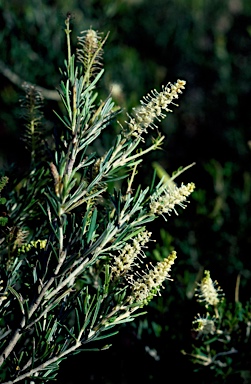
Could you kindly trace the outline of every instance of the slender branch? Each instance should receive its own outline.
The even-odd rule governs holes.
[[[45,314],[46,314],[53,308],[55,303],[54,302],[52,303],[46,307],[46,309],[32,322],[28,324],[25,328],[25,330],[30,328],[42,318],[43,318]],[[70,288],[64,292],[58,299],[57,297],[57,303],[59,303],[71,290],[72,292],[72,288]]]
[[[19,328],[17,328],[7,346],[3,352],[0,357],[0,368],[4,362],[4,361],[9,355],[12,351],[17,343],[21,335],[23,327],[25,326],[25,316],[23,316],[22,320],[21,320]]]
[[[54,274],[43,288],[37,299],[35,301],[31,306],[28,313],[28,319],[30,319],[31,318],[33,314],[39,306],[47,291],[54,281],[63,263],[66,256],[66,254],[63,254],[63,255],[59,261],[59,262]],[[0,367],[7,358],[14,348],[21,336],[24,326],[25,328],[26,322],[26,316],[23,316],[19,326],[14,333],[8,345],[0,356]]]
[[[241,277],[239,273],[237,276],[235,290],[235,301],[236,303],[239,302],[239,295],[240,281],[240,277]]]
[[[73,93],[72,106],[72,112],[73,110],[72,119],[72,130],[73,134],[75,134],[76,128],[77,109],[76,94],[76,85],[74,84],[72,92]]]
[[[8,381],[1,384],[13,384],[24,379],[28,377],[30,378],[31,376],[32,375],[47,367],[47,366],[56,362],[60,359],[76,350],[78,348],[82,345],[81,342],[77,342],[76,344],[67,350],[57,356],[54,357],[48,360],[37,367],[30,370],[30,371],[19,376],[15,379],[11,381]]]
[[[71,52],[70,35],[71,32],[70,27],[70,21],[71,17],[69,13],[65,21],[66,28],[65,30],[67,41],[67,47],[68,63],[68,72],[69,72],[71,61]]]
[[[81,263],[79,267],[74,271],[64,280],[51,292],[49,294],[46,298],[48,300],[54,296],[64,287],[82,271],[85,264],[88,263],[89,259],[88,257],[87,259],[85,259],[83,263]]]
[[[172,181],[182,174],[182,173],[186,171],[197,163],[194,162],[185,167],[180,170],[179,170],[176,172],[175,173],[170,179],[170,181]]]
[[[64,252],[63,255],[59,261],[58,265],[54,273],[54,274],[43,288],[40,294],[35,302],[34,302],[29,311],[28,318],[30,319],[33,314],[36,310],[40,304],[45,295],[52,284],[57,276],[63,263],[65,259],[66,255]]]
[[[126,194],[130,194],[131,193],[132,185],[132,184],[134,180],[134,178],[136,174],[136,170],[139,163],[136,163],[133,169],[133,170],[130,180],[129,180],[127,189]]]
[[[129,157],[127,152],[121,157],[116,160],[113,164],[111,164],[113,169],[116,168],[124,166],[130,162],[134,161],[134,160],[142,157],[147,153],[152,151],[155,150],[160,147],[161,144],[164,139],[164,136],[162,136],[157,139],[156,138],[156,143],[155,143],[151,146]],[[140,139],[136,142],[140,143]]]
[[[25,82],[28,86],[34,86],[43,96],[46,99],[52,100],[59,101],[61,100],[60,96],[58,92],[54,90],[49,90],[32,83],[29,82],[23,79],[18,75],[11,70],[0,60],[0,72],[9,80],[14,84],[21,88]]]

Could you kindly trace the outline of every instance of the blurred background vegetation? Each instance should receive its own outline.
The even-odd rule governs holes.
[[[138,181],[143,184],[148,182],[149,169],[156,161],[170,174],[180,166],[185,166],[195,161],[196,165],[184,174],[180,181],[194,181],[197,188],[186,211],[170,222],[160,221],[158,231],[155,226],[153,238],[157,240],[157,248],[149,252],[149,258],[162,259],[174,247],[178,253],[178,260],[172,274],[175,282],[168,282],[165,292],[150,305],[147,317],[139,318],[137,323],[122,328],[120,333],[113,341],[113,347],[109,350],[91,354],[80,354],[63,363],[59,376],[59,383],[66,384],[85,383],[127,384],[138,381],[144,383],[180,382],[185,374],[196,383],[226,382],[221,379],[216,379],[210,367],[204,367],[200,372],[194,373],[194,367],[180,351],[184,349],[189,351],[195,337],[191,329],[192,318],[199,310],[193,296],[196,281],[201,277],[204,268],[209,269],[213,279],[218,279],[229,301],[233,303],[237,275],[240,274],[240,300],[244,302],[250,299],[251,285],[251,217],[250,213],[251,167],[250,141],[251,137],[251,0],[73,0],[69,1],[63,0],[1,0],[0,5],[0,83],[0,167],[5,168],[17,161],[17,170],[25,168],[28,159],[24,144],[19,139],[23,124],[19,100],[23,92],[19,85],[24,81],[30,82],[49,90],[56,90],[60,80],[58,68],[62,66],[65,55],[64,17],[68,11],[73,14],[73,35],[75,40],[80,31],[92,28],[105,33],[110,32],[104,55],[105,72],[101,94],[104,99],[110,91],[120,106],[129,110],[138,104],[142,96],[154,88],[161,90],[161,85],[179,78],[187,81],[186,90],[180,99],[180,107],[166,118],[160,128],[166,134],[166,141],[163,151],[147,158]],[[229,363],[234,369],[225,380],[229,383],[249,383],[241,374],[244,366],[251,366],[251,355],[241,343],[237,348],[240,356]],[[63,108],[57,100],[45,99],[44,115],[45,129],[49,131],[58,123],[51,110]],[[106,133],[99,145],[101,150],[112,137],[115,126]]]

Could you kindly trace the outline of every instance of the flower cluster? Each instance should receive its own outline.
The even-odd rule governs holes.
[[[194,183],[189,183],[186,185],[182,184],[181,187],[176,187],[169,188],[167,187],[163,189],[161,195],[158,190],[151,198],[150,209],[150,213],[160,215],[166,213],[170,216],[171,212],[174,211],[178,215],[177,210],[176,212],[175,206],[178,205],[183,208],[186,208],[186,205],[184,203],[189,195],[194,191],[195,187]]]
[[[223,295],[222,289],[218,286],[217,280],[213,282],[210,276],[210,271],[206,270],[204,273],[205,275],[200,284],[199,282],[198,285],[197,291],[195,295],[198,297],[198,301],[201,302],[205,302],[206,309],[209,305],[216,307],[220,302],[223,298],[224,293]]]
[[[174,250],[165,260],[157,263],[155,267],[146,274],[143,275],[140,279],[132,281],[132,291],[131,295],[128,299],[130,304],[134,302],[139,303],[142,305],[146,305],[159,291],[163,283],[166,279],[170,279],[170,275],[169,273],[174,262],[177,256]]]
[[[88,64],[89,63],[85,63],[86,60],[90,60],[98,49],[100,42],[101,39],[97,31],[93,30],[94,29],[90,29],[82,32],[80,33],[84,36],[79,36],[77,37],[80,48],[77,49],[77,57],[80,62],[85,62],[83,63]]]
[[[81,32],[82,36],[78,36],[78,43],[79,47],[77,50],[77,58],[83,65],[85,75],[88,79],[87,78],[88,83],[92,77],[99,73],[102,66],[102,61],[103,51],[102,47],[106,39],[105,37],[102,41],[101,34],[96,31],[92,29],[87,29],[89,30]]]
[[[28,235],[29,237],[29,232],[27,230],[20,228],[18,228],[17,231],[16,236],[15,234],[14,248],[18,247],[19,249],[27,240]]]
[[[134,264],[135,266],[135,260],[141,255],[143,258],[145,255],[142,249],[149,240],[151,235],[151,232],[145,230],[137,235],[133,240],[131,245],[127,243],[123,249],[118,256],[114,258],[114,262],[111,268],[111,272],[116,278],[127,273],[131,269]]]
[[[0,193],[4,187],[5,187],[9,179],[7,176],[2,176],[0,179]],[[2,202],[1,204],[3,204]]]
[[[39,240],[33,241],[29,242],[31,243],[23,244],[18,250],[19,253],[23,253],[27,252],[33,247],[38,248],[39,246],[39,249],[44,249],[46,247],[47,241],[48,240],[43,240],[37,239]]]
[[[141,105],[139,108],[134,109],[134,117],[129,116],[129,121],[125,123],[127,123],[129,130],[128,136],[140,137],[143,133],[147,133],[147,128],[155,128],[154,120],[156,119],[159,121],[166,116],[162,111],[169,112],[173,112],[170,108],[170,104],[176,105],[173,101],[174,99],[178,99],[179,95],[185,87],[186,82],[182,80],[178,80],[174,85],[170,83],[164,87],[163,86],[162,92],[157,92],[157,90],[152,90],[151,93],[146,96],[140,101]]]

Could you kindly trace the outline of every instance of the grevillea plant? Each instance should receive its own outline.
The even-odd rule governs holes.
[[[146,225],[160,216],[167,218],[180,207],[186,208],[187,199],[194,189],[194,183],[178,186],[172,181],[190,166],[175,172],[168,182],[161,180],[144,189],[137,185],[136,175],[145,155],[160,148],[165,136],[156,133],[156,122],[160,122],[172,108],[185,87],[185,81],[179,80],[174,84],[165,85],[159,93],[155,89],[143,99],[139,108],[135,109],[115,136],[111,147],[100,157],[95,150],[97,140],[119,111],[110,97],[103,101],[99,97],[97,85],[104,71],[102,67],[103,48],[106,38],[92,29],[81,33],[75,55],[72,52],[70,34],[70,14],[65,21],[67,48],[67,58],[61,71],[62,79],[59,92],[64,113],[56,112],[58,124],[45,135],[42,111],[43,98],[41,92],[31,85],[24,85],[26,95],[21,103],[26,121],[24,139],[31,156],[29,171],[15,179],[9,173],[5,202],[9,223],[3,223],[1,234],[1,251],[0,362],[2,384],[35,381],[46,382],[56,378],[59,363],[69,355],[92,349],[100,350],[109,346],[101,341],[117,332],[116,327],[125,322],[133,321],[140,311],[161,289],[165,280],[170,278],[170,270],[176,258],[175,250],[165,259],[150,267],[144,265],[144,252],[151,237]],[[151,144],[147,145],[147,136],[150,129],[154,132]]]

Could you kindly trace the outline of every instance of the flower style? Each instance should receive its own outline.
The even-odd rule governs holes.
[[[214,306],[215,308],[222,300],[224,295],[221,288],[218,286],[218,282],[216,281],[213,282],[210,276],[210,271],[207,270],[204,272],[205,276],[202,280],[198,285],[197,291],[195,295],[198,297],[198,301],[201,302],[205,302],[205,306],[206,308],[210,305]]]
[[[170,217],[172,210],[178,215],[174,205],[178,205],[184,209],[187,206],[184,203],[189,195],[194,191],[195,187],[195,183],[189,183],[186,185],[182,184],[181,187],[166,187],[161,190],[162,194],[158,189],[156,192],[151,198],[150,209],[151,214],[163,215],[163,213],[167,213]]]
[[[137,235],[133,240],[132,244],[126,244],[125,246],[118,256],[114,258],[114,262],[111,268],[111,272],[116,278],[127,273],[132,267],[135,263],[135,259],[139,259],[139,255],[146,257],[142,249],[149,240],[151,235],[151,232],[145,230]]]
[[[170,275],[169,273],[174,262],[177,257],[174,250],[164,261],[158,262],[154,268],[150,270],[148,274],[144,274],[140,279],[136,280],[132,279],[132,291],[131,296],[127,299],[131,305],[133,302],[140,303],[142,306],[147,304],[159,291],[165,279],[170,279]]]
[[[162,111],[168,112],[172,112],[170,105],[172,104],[178,106],[173,101],[174,99],[178,99],[179,95],[185,87],[186,82],[183,80],[176,80],[178,81],[174,84],[169,83],[164,87],[160,93],[155,89],[151,91],[152,95],[150,93],[146,96],[140,101],[141,105],[139,108],[134,109],[134,117],[129,116],[129,121],[126,122],[128,126],[129,130],[127,136],[131,136],[140,137],[143,133],[147,133],[147,127],[154,129],[156,126],[153,121],[156,119],[160,121],[166,116]]]

